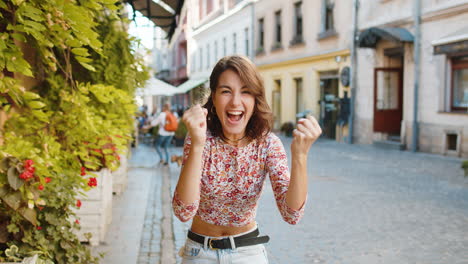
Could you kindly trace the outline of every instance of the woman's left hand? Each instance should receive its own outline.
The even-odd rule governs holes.
[[[291,146],[291,150],[293,155],[307,155],[309,150],[312,145],[318,138],[322,134],[322,130],[316,119],[312,116],[308,116],[310,117],[299,119],[297,127],[293,132],[293,140]]]

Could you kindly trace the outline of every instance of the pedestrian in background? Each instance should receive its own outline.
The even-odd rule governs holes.
[[[214,68],[210,78],[210,95],[207,102],[203,107],[197,105],[184,112],[183,120],[189,131],[184,146],[184,156],[183,165],[173,199],[173,208],[176,215],[181,221],[193,220],[185,246],[180,251],[184,263],[269,263],[263,243],[268,243],[269,236],[260,236],[255,219],[258,202],[267,175],[269,175],[278,208],[284,220],[291,224],[296,224],[303,215],[307,196],[307,158],[310,147],[321,134],[321,130],[316,120],[312,117],[300,119],[291,145],[292,161],[292,169],[290,173],[285,150],[279,138],[271,132],[272,120],[272,113],[266,101],[263,83],[255,66],[247,58],[239,56],[230,56],[221,59]]]
[[[167,103],[163,105],[162,112],[156,118],[151,121],[151,127],[155,127],[159,125],[158,133],[158,137],[155,144],[156,150],[160,158],[160,163],[164,165],[168,165],[169,159],[168,147],[174,134],[174,132],[177,128],[177,118],[172,114],[170,105],[171,104]],[[163,148],[165,156],[164,160],[163,154],[161,148]],[[175,121],[175,125],[170,123]]]

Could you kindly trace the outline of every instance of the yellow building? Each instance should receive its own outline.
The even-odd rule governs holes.
[[[280,129],[285,122],[295,122],[298,113],[310,112],[321,123],[325,137],[341,140],[346,129],[347,118],[344,117],[347,111],[346,102],[343,98],[350,95],[349,88],[350,44],[351,28],[349,24],[351,20],[351,1],[341,1],[334,4],[327,0],[319,1],[286,1],[274,0],[257,2],[255,7],[256,25],[256,56],[255,61],[265,81],[267,99],[273,111],[275,120],[274,129]]]

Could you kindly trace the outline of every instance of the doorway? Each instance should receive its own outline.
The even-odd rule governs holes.
[[[320,118],[319,122],[322,128],[322,136],[331,139],[336,139],[336,128],[338,116],[339,94],[339,85],[337,73],[330,75],[321,75],[320,80]]]

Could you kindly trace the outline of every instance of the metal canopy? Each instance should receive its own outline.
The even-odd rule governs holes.
[[[360,33],[359,37],[358,46],[360,47],[375,48],[378,42],[382,39],[395,42],[414,42],[414,37],[407,29],[394,27],[384,27],[380,28],[376,27],[372,27],[365,30]]]
[[[167,37],[170,39],[174,32],[177,25],[176,22],[176,16],[180,14],[184,0],[161,0],[157,1],[153,0],[125,0],[132,6],[133,10],[138,11],[144,16],[151,20],[155,25],[160,28],[167,33]],[[174,13],[171,12],[162,6],[165,4],[169,7],[173,9]],[[157,4],[162,2],[163,4]]]

